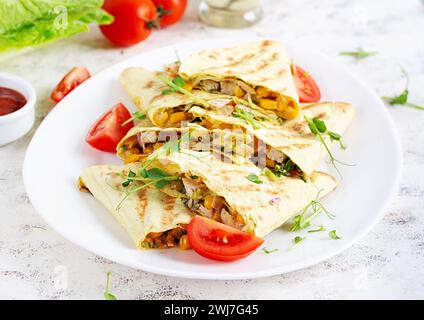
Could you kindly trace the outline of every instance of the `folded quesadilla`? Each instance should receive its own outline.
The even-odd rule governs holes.
[[[235,163],[244,163],[250,158],[253,153],[253,148],[249,146],[251,140],[250,136],[243,134],[243,132],[236,133],[236,132],[218,129],[209,130],[195,124],[189,124],[185,127],[179,128],[160,128],[153,126],[147,126],[139,125],[132,128],[117,146],[117,155],[126,163],[131,163],[144,161],[154,151],[162,147],[166,149],[176,149],[193,150],[201,152],[215,152],[225,158]]]
[[[155,72],[142,68],[129,68],[122,73],[120,80],[125,89],[139,109],[147,114],[155,126],[162,127],[178,127],[184,122],[200,125],[210,130],[219,129],[241,131],[253,137],[255,145],[254,157],[253,161],[261,167],[266,166],[284,175],[289,175],[289,171],[300,171],[307,175],[311,174],[326,153],[321,141],[311,133],[304,116],[322,119],[326,123],[328,130],[342,134],[354,117],[354,109],[350,104],[341,102],[328,102],[301,105],[300,116],[293,120],[279,121],[273,112],[261,111],[236,99],[195,90],[191,91],[195,96],[174,92],[167,94],[162,93],[168,86],[157,77],[164,75],[160,72]],[[324,138],[327,145],[332,143],[326,135]]]
[[[189,153],[176,152],[166,155],[157,151],[151,155],[155,160],[135,171],[127,178],[134,183],[152,183],[148,172],[154,172],[154,177],[162,176],[173,181],[158,186],[160,190],[168,195],[179,199],[195,213],[236,228],[262,237],[280,226],[318,196],[323,197],[336,188],[337,182],[333,177],[327,174],[319,172],[314,172],[304,181],[296,178],[286,177],[273,181],[263,174],[261,170],[252,164],[235,164],[221,161],[211,155],[207,157],[204,153],[193,151]]]
[[[204,50],[194,54],[185,59],[179,67],[179,75],[186,80],[190,88],[199,89],[204,91],[238,97],[254,103],[264,109],[273,111],[284,119],[294,119],[298,115],[299,107],[299,100],[291,70],[291,61],[287,56],[281,43],[274,41],[264,40],[239,45],[231,48]]]
[[[107,209],[122,226],[132,239],[137,248],[164,248],[178,246],[187,247],[187,243],[185,227],[190,221],[192,217],[192,212],[183,204],[182,199],[172,197],[154,188],[144,188],[130,194],[122,201],[126,194],[123,184],[125,180],[122,176],[128,176],[129,172],[139,166],[132,165],[122,166],[100,165],[84,169],[81,174],[79,180],[79,184],[80,190],[89,192]]]

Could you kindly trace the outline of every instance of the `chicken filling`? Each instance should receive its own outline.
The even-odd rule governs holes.
[[[298,105],[292,98],[284,96],[276,92],[271,91],[265,87],[261,86],[253,86],[235,78],[226,78],[226,79],[219,81],[212,79],[201,79],[194,82],[196,84],[189,86],[191,87],[208,92],[222,94],[236,97],[248,101],[252,101],[257,105],[264,109],[273,111],[274,112],[284,119],[295,119],[299,111]]]

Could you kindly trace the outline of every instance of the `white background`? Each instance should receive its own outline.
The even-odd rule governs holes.
[[[249,298],[285,298],[289,299],[308,298],[424,298],[424,230],[423,226],[424,186],[424,112],[402,107],[389,107],[401,136],[404,152],[404,171],[399,191],[386,216],[367,237],[341,255],[310,268],[280,276],[256,280],[238,281],[204,281],[176,279],[149,274],[118,265],[79,249],[48,228],[29,203],[22,182],[21,168],[26,148],[36,127],[25,137],[0,149],[0,291],[0,298],[103,299],[106,271],[113,271],[111,279],[111,292],[123,299],[141,299],[176,298],[185,299],[208,298],[222,299]],[[286,41],[306,43],[330,55],[360,76],[381,95],[392,95],[401,91],[404,85],[399,66],[403,66],[411,77],[410,100],[424,105],[424,5],[418,0],[396,1],[352,1],[264,0],[265,18],[254,28],[239,31],[210,28],[198,22],[196,14],[197,1],[192,1],[184,19],[180,24],[155,33],[148,40],[137,46],[123,50],[110,47],[95,28],[89,33],[42,48],[0,63],[0,70],[24,77],[35,85],[39,98],[37,108],[37,127],[52,106],[48,97],[51,90],[64,73],[74,65],[85,65],[94,73],[126,58],[147,50],[192,39],[228,36],[247,35],[280,37]],[[338,55],[339,51],[352,50],[361,45],[368,50],[377,50],[379,54],[359,62]]]

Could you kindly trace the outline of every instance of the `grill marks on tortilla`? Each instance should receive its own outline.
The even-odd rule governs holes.
[[[137,194],[137,195],[139,199],[138,204],[136,210],[141,220],[144,220],[144,217],[146,212],[147,204],[148,206],[147,195],[148,189],[141,189]]]
[[[165,194],[163,200],[164,206],[164,210],[166,214],[163,214],[161,218],[161,224],[164,225],[169,225],[174,219],[174,210],[177,198],[173,197],[170,196]]]

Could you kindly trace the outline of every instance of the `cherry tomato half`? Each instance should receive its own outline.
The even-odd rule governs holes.
[[[249,255],[257,249],[264,241],[264,240],[255,236],[232,227],[200,216],[195,216],[190,222],[188,226],[188,237],[190,245],[196,252],[204,257],[215,260],[226,261],[231,261],[243,258]]]
[[[313,102],[317,102],[321,99],[321,94],[319,89],[315,81],[311,75],[298,66],[297,65],[294,74],[294,79],[297,90],[299,97],[300,102],[309,103]]]
[[[54,90],[51,94],[51,99],[57,103],[60,101],[68,94],[83,82],[89,78],[90,78],[90,74],[88,70],[84,67],[79,66],[71,69],[58,84]]]
[[[173,24],[177,22],[181,19],[184,14],[187,4],[187,0],[152,0],[157,9],[158,19],[159,17],[159,23],[161,27],[165,27]]]
[[[86,138],[86,142],[96,149],[107,152],[116,152],[117,145],[127,133],[135,124],[131,121],[123,126],[122,124],[131,118],[131,114],[123,104],[119,103],[102,115],[94,124],[88,133]]]
[[[120,46],[129,46],[140,42],[148,37],[151,33],[156,24],[156,16],[157,18],[156,8],[151,0],[106,0],[102,8],[115,17],[114,18],[114,22],[109,25],[105,25],[99,26],[102,32],[111,42]]]

